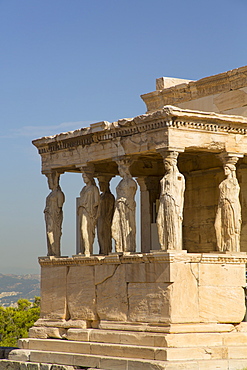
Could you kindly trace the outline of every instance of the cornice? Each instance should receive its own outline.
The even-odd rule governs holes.
[[[134,135],[140,133],[163,129],[168,130],[173,129],[216,132],[221,132],[244,135],[247,133],[247,118],[241,116],[225,115],[207,112],[196,111],[169,106],[164,106],[163,108],[153,112],[145,114],[129,119],[122,119],[116,122],[105,124],[104,128],[100,129],[96,132],[93,132],[95,123],[88,128],[73,131],[73,132],[64,133],[49,137],[44,137],[33,141],[33,143],[38,149],[40,154],[57,152],[58,151],[75,148],[79,146],[87,146],[94,143],[98,143]]]

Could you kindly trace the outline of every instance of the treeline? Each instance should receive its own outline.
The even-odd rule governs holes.
[[[40,313],[40,298],[35,296],[35,301],[33,303],[26,299],[19,299],[17,302],[17,307],[0,307],[0,346],[9,347],[13,347],[17,346],[18,339],[28,337],[28,332],[29,328],[33,326],[34,322],[38,320]]]

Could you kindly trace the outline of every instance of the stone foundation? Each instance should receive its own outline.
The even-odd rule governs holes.
[[[73,328],[99,328],[102,322],[117,323],[122,326],[136,324],[143,324],[155,326],[166,326],[171,324],[212,323],[239,323],[243,320],[245,313],[244,289],[245,285],[245,268],[246,254],[191,254],[184,251],[180,253],[157,252],[145,254],[135,254],[85,257],[77,256],[70,258],[58,258],[48,257],[40,258],[41,270],[41,317],[30,331],[30,337],[45,337],[66,338],[68,329]]]
[[[247,332],[246,323],[233,326],[229,324],[204,325],[200,328],[195,325],[190,324],[191,328],[171,328],[172,333],[158,333],[143,331],[127,331],[103,329],[69,329],[70,335],[70,340],[42,339],[24,339],[20,341],[21,350],[12,352],[9,360],[16,360],[25,354],[26,362],[39,363],[48,363],[74,366],[74,368],[91,368],[109,370],[162,370],[166,369],[173,370],[183,369],[194,370],[213,370],[217,369],[228,370],[240,370],[247,366]],[[179,330],[191,330],[191,332],[179,332]]]

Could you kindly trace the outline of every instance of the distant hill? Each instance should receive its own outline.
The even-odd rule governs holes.
[[[40,275],[22,275],[4,274],[0,274],[0,306],[5,306],[3,307],[11,306],[15,305],[19,298],[25,298],[33,302],[35,296],[40,296]]]

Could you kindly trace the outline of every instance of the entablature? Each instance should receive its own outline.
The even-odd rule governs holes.
[[[136,158],[142,157],[144,162],[161,162],[162,158],[156,151],[158,147],[162,146],[166,148],[179,146],[186,152],[200,152],[219,153],[223,151],[228,151],[247,153],[247,117],[227,115],[183,109],[171,106],[164,106],[162,109],[129,119],[122,119],[112,123],[104,121],[90,125],[90,127],[34,140],[33,143],[37,148],[42,158],[42,172],[54,169],[59,171],[80,172],[80,166],[93,162],[102,172],[102,163],[108,163],[106,172],[117,174],[117,168],[112,158],[124,155],[130,155]]]

